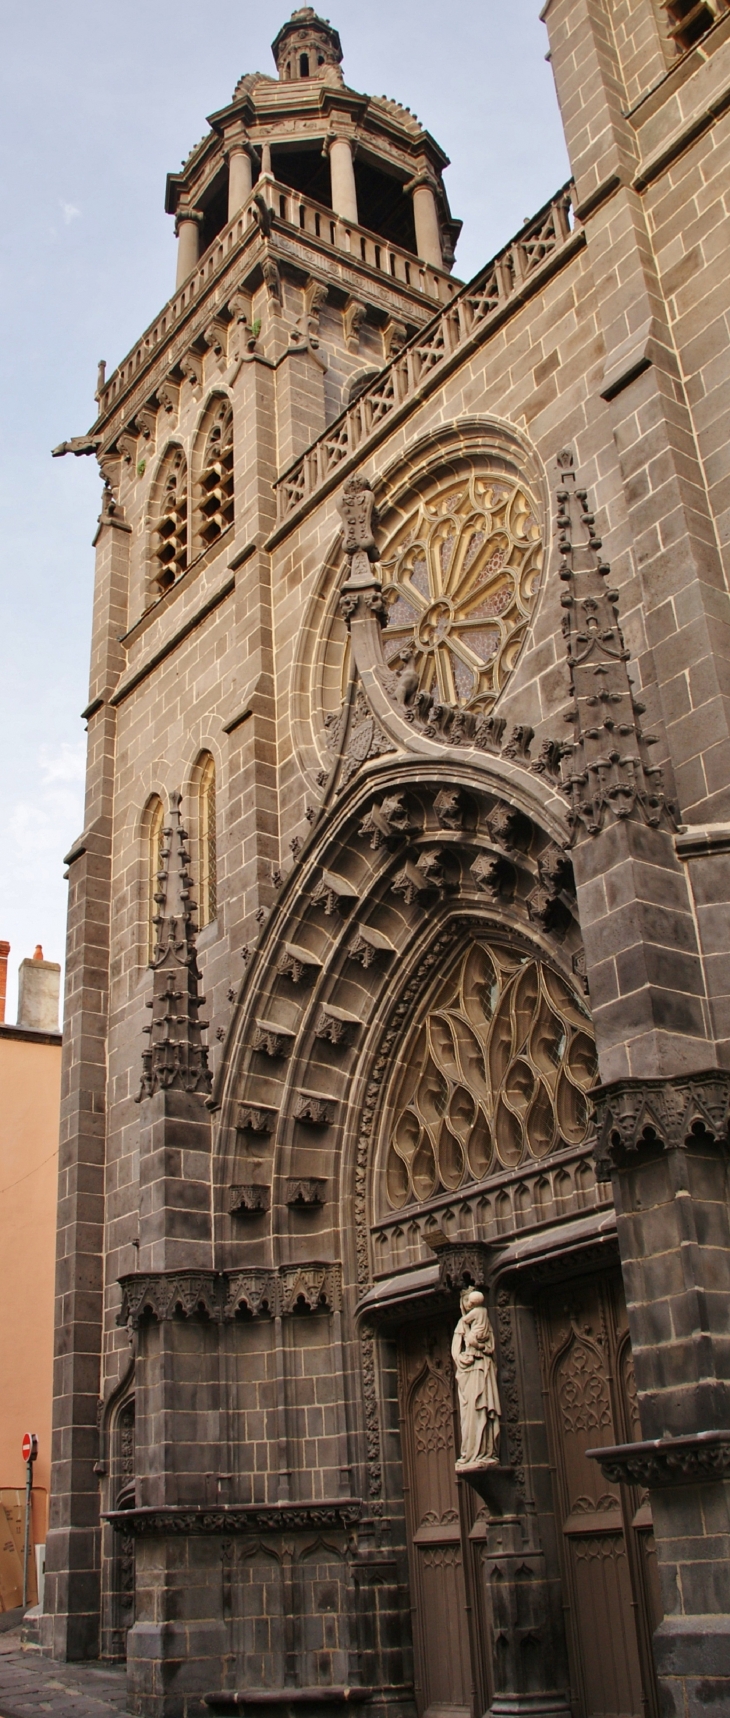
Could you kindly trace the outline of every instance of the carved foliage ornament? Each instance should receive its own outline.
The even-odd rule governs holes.
[[[429,500],[421,501],[384,551],[382,563],[383,591],[389,606],[383,641],[387,661],[395,667],[408,655],[418,688],[442,702],[488,713],[516,662],[540,583],[542,551],[536,505],[525,486],[513,478],[474,472],[459,481],[452,481]]]
[[[137,1328],[142,1317],[150,1314],[158,1320],[203,1315],[217,1322],[232,1320],[242,1307],[254,1317],[290,1315],[299,1311],[337,1311],[341,1309],[342,1289],[341,1266],[337,1263],[315,1263],[226,1272],[183,1270],[176,1272],[137,1273],[120,1278],[122,1305],[117,1322]]]
[[[582,1002],[561,975],[538,959],[516,955],[504,945],[474,942],[443,987],[422,1026],[398,1095],[386,1163],[386,1194],[392,1210],[484,1178],[494,1169],[517,1167],[523,1160],[540,1159],[562,1146],[578,1146],[586,1139],[589,1123],[588,1091],[595,1075],[596,1057],[590,1018]]]

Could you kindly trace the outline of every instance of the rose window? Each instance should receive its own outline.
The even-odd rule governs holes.
[[[389,603],[388,625],[382,637],[387,660],[396,668],[410,657],[419,674],[419,686],[442,702],[489,710],[516,662],[539,586],[542,550],[534,503],[521,482],[473,474],[421,504],[385,551],[381,565],[384,592]]]
[[[591,1024],[586,1008],[565,979],[538,958],[516,957],[503,946],[474,943],[421,1028],[397,1102],[387,1156],[386,1187],[388,1202],[394,1210],[497,1172],[584,1142],[589,1128],[588,1092],[595,1077],[596,1057]]]

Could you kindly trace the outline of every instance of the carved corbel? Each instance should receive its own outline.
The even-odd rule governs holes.
[[[135,436],[131,433],[124,432],[117,437],[117,448],[125,464],[136,469],[137,457],[137,441]]]
[[[461,790],[457,788],[442,789],[434,798],[434,811],[438,822],[441,828],[454,831],[463,830],[466,812],[466,804]]]
[[[470,868],[472,877],[479,888],[489,895],[493,901],[508,904],[514,899],[517,883],[517,869],[505,856],[490,854],[480,854]]]
[[[293,1110],[294,1119],[307,1126],[318,1127],[327,1127],[333,1124],[335,1116],[335,1101],[321,1094],[309,1092],[300,1092],[295,1099]]]
[[[239,1184],[230,1186],[227,1202],[227,1209],[229,1214],[243,1217],[259,1215],[269,1210],[269,1190],[267,1186],[256,1184]]]
[[[391,883],[391,892],[402,896],[406,905],[430,895],[444,887],[445,879],[441,855],[439,850],[424,850],[415,864],[407,859],[402,867],[394,876]]]
[[[265,257],[262,263],[262,274],[267,293],[268,307],[272,315],[280,316],[282,312],[282,292],[279,268],[273,258]]]
[[[304,311],[306,318],[318,328],[319,316],[328,296],[328,286],[314,278],[309,278],[304,289]]]
[[[254,1027],[252,1050],[262,1053],[271,1059],[283,1059],[289,1054],[294,1040],[294,1033],[278,1024],[264,1020],[256,1020]]]
[[[159,386],[157,391],[161,406],[167,418],[171,420],[177,416],[179,404],[179,385],[172,378],[168,378]]]
[[[354,354],[358,352],[359,348],[360,330],[366,319],[367,313],[366,307],[360,302],[351,298],[346,303],[343,314],[343,326],[347,350]]]
[[[323,906],[326,915],[341,914],[349,910],[353,902],[359,898],[358,890],[347,880],[323,869],[321,877],[312,892],[311,899],[313,904]]]
[[[347,949],[349,958],[357,960],[366,970],[374,963],[378,957],[391,956],[396,952],[394,946],[387,937],[371,926],[360,925]]]
[[[314,1030],[315,1037],[319,1040],[327,1040],[335,1046],[349,1047],[354,1035],[361,1023],[357,1017],[337,1007],[331,1003],[321,1004]]]
[[[153,407],[145,407],[138,411],[134,423],[134,427],[145,443],[145,454],[153,452],[156,440],[157,412]]]
[[[359,833],[361,837],[370,836],[370,848],[375,851],[384,846],[396,846],[416,829],[410,817],[404,795],[400,793],[395,793],[374,804],[359,825]]]
[[[390,318],[383,329],[383,343],[384,355],[386,363],[395,358],[407,343],[408,335],[406,326],[402,321]]]
[[[241,1106],[240,1119],[238,1125],[240,1130],[252,1132],[256,1134],[271,1134],[275,1126],[277,1115],[276,1111],[268,1108],[244,1104]]]
[[[291,1177],[286,1180],[285,1197],[284,1201],[289,1209],[310,1210],[317,1210],[323,1206],[326,1186],[326,1182],[323,1178],[315,1177]]]
[[[202,389],[203,377],[203,365],[201,356],[190,347],[180,360],[179,366],[184,378],[189,382],[195,394],[199,395]]]
[[[293,984],[311,983],[317,971],[321,970],[321,961],[308,950],[292,943],[286,942],[280,954],[276,969],[279,977],[289,978]]]
[[[228,326],[220,316],[214,316],[204,329],[204,338],[209,349],[215,357],[219,371],[225,369],[227,360]]]

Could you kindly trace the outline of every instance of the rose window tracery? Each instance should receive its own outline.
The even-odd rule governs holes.
[[[522,481],[472,472],[428,500],[423,500],[387,548],[380,564],[389,613],[383,640],[386,657],[393,667],[410,657],[419,675],[419,686],[444,702],[487,711],[493,704],[516,662],[539,586],[542,550],[536,507]]]
[[[588,1091],[595,1078],[596,1056],[589,1014],[564,977],[540,959],[516,955],[502,945],[473,943],[422,1024],[398,1098],[387,1152],[385,1181],[388,1204],[394,1209],[485,1179],[488,1175],[584,1142],[589,1129]]]

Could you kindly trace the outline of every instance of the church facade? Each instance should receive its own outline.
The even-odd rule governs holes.
[[[96,424],[55,451],[96,454],[105,484],[97,535],[85,830],[71,851],[59,1208],[53,1477],[42,1643],[58,1657],[127,1659],[130,1709],[153,1718],[358,1710],[406,1718],[688,1718],[727,1711],[730,1694],[730,1215],[728,1204],[730,888],[730,368],[729,317],[730,17],[723,0],[546,0],[545,21],[573,178],[467,286],[452,274],[457,231],[443,185],[446,156],[413,113],[345,84],[337,29],[302,7],[275,38],[276,76],[245,74],[167,190],[178,233],[178,287],[114,374],[99,373]]]

